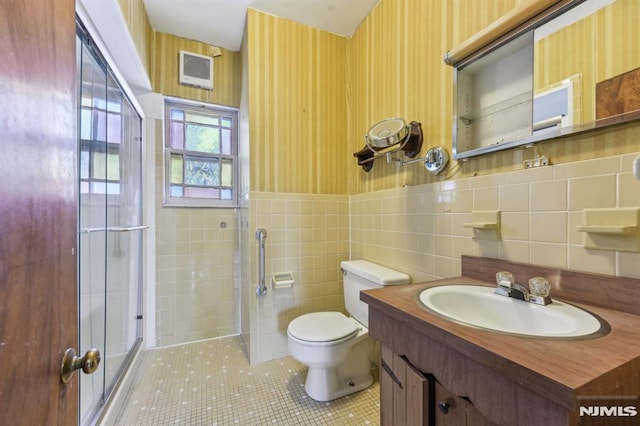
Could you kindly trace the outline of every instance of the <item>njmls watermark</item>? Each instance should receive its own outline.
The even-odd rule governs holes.
[[[625,396],[619,395],[617,396],[585,396],[579,397],[579,416],[582,418],[588,417],[595,418],[637,418],[640,412],[639,405],[640,400],[638,396]]]
[[[632,405],[626,406],[579,406],[579,414],[582,418],[584,416],[599,417],[633,417],[638,416],[638,411],[637,407]]]

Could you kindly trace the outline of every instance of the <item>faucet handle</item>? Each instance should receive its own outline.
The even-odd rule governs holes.
[[[515,283],[515,280],[513,274],[507,271],[501,271],[496,273],[496,280],[497,284],[499,287],[508,288],[512,288]]]
[[[550,284],[545,278],[541,277],[534,277],[529,280],[529,289],[531,294],[533,295],[545,297],[549,295],[550,289]]]
[[[534,277],[529,280],[529,293],[530,291],[529,302],[531,302],[540,305],[547,305],[553,302],[549,296],[550,288],[550,283],[545,278],[541,277]]]

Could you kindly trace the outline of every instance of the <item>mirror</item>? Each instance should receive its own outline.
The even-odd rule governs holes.
[[[455,70],[454,158],[461,159],[617,124],[640,118],[640,38],[636,33],[640,15],[640,3],[636,0],[586,0],[543,23],[536,25],[487,54]]]

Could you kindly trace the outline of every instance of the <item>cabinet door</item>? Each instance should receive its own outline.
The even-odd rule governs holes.
[[[480,413],[475,406],[471,403],[467,402],[466,409],[466,426],[492,426],[497,425],[489,420]]]
[[[481,414],[473,404],[466,399],[455,395],[450,392],[437,382],[435,388],[435,420],[437,426],[447,425],[458,426],[464,425],[469,426],[490,426],[494,424]]]
[[[435,421],[436,425],[441,426],[445,425],[458,426],[466,425],[466,407],[467,401],[451,393],[438,383],[435,383]]]
[[[386,426],[396,425],[401,426],[428,426],[428,419],[429,383],[425,376],[416,369],[404,358],[392,352],[383,345],[381,351],[381,367],[380,371],[381,397],[381,425]]]

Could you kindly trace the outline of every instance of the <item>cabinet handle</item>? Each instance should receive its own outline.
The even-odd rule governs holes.
[[[446,414],[444,415],[448,414],[450,408],[450,404],[448,402],[444,401],[439,401],[437,405],[441,413]]]

